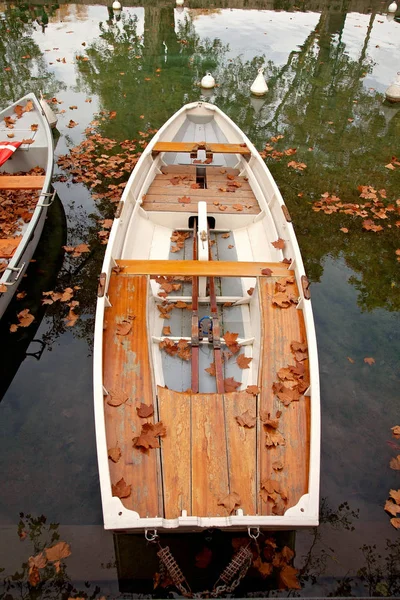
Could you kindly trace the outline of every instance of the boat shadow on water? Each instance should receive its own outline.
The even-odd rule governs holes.
[[[42,235],[38,246],[17,294],[12,300],[0,322],[0,335],[3,345],[7,350],[3,355],[0,364],[0,401],[2,400],[22,363],[29,356],[39,360],[46,345],[41,339],[35,340],[35,336],[39,328],[46,311],[46,305],[42,304],[43,297],[42,293],[53,287],[62,264],[64,252],[63,247],[66,243],[67,227],[64,209],[60,200],[56,194],[55,200],[49,210]],[[20,327],[14,332],[10,331],[10,326],[18,322],[17,315],[27,308],[30,314],[34,316],[34,321],[27,327]]]

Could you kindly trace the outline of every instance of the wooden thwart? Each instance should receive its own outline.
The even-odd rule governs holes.
[[[206,152],[226,154],[237,154],[250,156],[251,154],[250,150],[245,144],[213,143],[181,142],[157,142],[153,148],[153,155],[156,155],[162,152],[174,152],[193,153],[199,150],[205,150]]]
[[[194,276],[217,277],[256,277],[266,275],[261,272],[270,268],[272,277],[294,276],[294,271],[288,269],[286,264],[280,263],[233,261],[204,261],[182,260],[116,260],[118,267],[123,269],[121,275],[171,275]]]
[[[17,175],[0,175],[0,189],[6,190],[27,189],[42,189],[45,181],[45,176]]]

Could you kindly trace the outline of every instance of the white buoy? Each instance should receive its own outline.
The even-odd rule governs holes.
[[[118,11],[122,9],[122,5],[121,4],[118,0],[114,0],[112,7],[113,11]]]
[[[268,91],[268,87],[263,74],[264,70],[264,68],[260,68],[259,70],[258,68],[258,74],[250,89],[251,93],[257,96],[261,96],[265,95]]]
[[[396,2],[393,1],[388,7],[388,12],[390,13],[394,13],[396,12],[398,7],[397,6]]]
[[[49,124],[51,128],[55,127],[58,121],[57,117],[44,98],[42,92],[40,92],[40,99],[39,101],[43,111]]]
[[[216,86],[215,80],[211,74],[212,73],[208,73],[202,78],[201,83],[201,87],[207,89],[211,89],[215,87],[215,84]]]
[[[397,78],[396,79],[387,89],[385,93],[386,99],[391,102],[400,102],[400,70],[397,74]]]
[[[184,5],[184,0],[176,0],[176,6],[181,7]]]

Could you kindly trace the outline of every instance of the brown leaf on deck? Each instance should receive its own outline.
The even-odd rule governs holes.
[[[261,270],[261,274],[265,276],[271,276],[271,275],[273,271],[269,268],[265,268]]]
[[[235,492],[232,492],[226,496],[222,499],[217,502],[218,506],[224,506],[226,509],[229,515],[233,513],[235,509],[239,507],[241,503],[241,500],[239,495]]]
[[[148,418],[154,414],[154,407],[151,405],[147,405],[143,403],[140,403],[140,406],[135,408],[139,417],[144,418]]]
[[[183,196],[178,198],[178,202],[182,204],[187,204],[191,202],[191,201],[190,197],[187,196]]]
[[[121,450],[117,445],[116,447],[108,449],[108,458],[112,460],[115,463],[117,463],[121,456]]]
[[[133,447],[141,448],[146,450],[149,449],[159,448],[160,446],[158,438],[166,436],[166,429],[162,422],[159,422],[154,424],[150,423],[146,423],[142,426],[141,435],[132,439],[133,443]]]
[[[122,391],[118,391],[110,390],[109,394],[108,395],[107,403],[109,406],[113,406],[115,407],[119,406],[123,404],[129,399],[129,395]]]
[[[260,390],[258,386],[254,385],[249,385],[246,389],[245,391],[250,394],[254,395],[258,395],[260,392]]]
[[[130,496],[131,492],[131,484],[127,485],[123,477],[117,482],[117,484],[112,484],[112,496],[116,496],[120,498],[125,498]]]
[[[130,332],[132,328],[132,322],[125,320],[122,321],[122,322],[116,325],[116,334],[122,336],[128,335]]]
[[[257,421],[256,417],[247,410],[242,415],[238,416],[235,417],[235,418],[237,422],[240,426],[248,428],[252,428],[255,427]]]
[[[228,348],[232,354],[236,354],[240,351],[240,347],[238,343],[237,344],[238,333],[235,333],[227,331],[223,336],[223,338]]]
[[[163,336],[167,336],[171,335],[171,327],[169,326],[164,326],[162,330],[162,334]]]

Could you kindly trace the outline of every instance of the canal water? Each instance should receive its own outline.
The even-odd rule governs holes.
[[[292,217],[311,285],[320,362],[322,423],[321,525],[316,529],[287,534],[282,543],[294,548],[299,590],[284,590],[276,577],[264,578],[253,568],[237,589],[236,596],[400,596],[400,537],[384,507],[391,491],[400,489],[400,471],[395,469],[400,443],[390,430],[399,424],[400,286],[400,148],[400,105],[385,101],[385,91],[396,77],[400,47],[400,18],[386,13],[388,3],[370,1],[240,0],[219,2],[187,1],[181,9],[172,1],[137,1],[114,14],[111,6],[92,3],[0,3],[0,105],[1,109],[30,91],[43,93],[59,117],[55,137],[56,162],[92,135],[87,128],[117,142],[146,139],[147,131],[158,128],[184,103],[205,98],[225,111],[265,155],[266,161],[281,190]],[[116,207],[96,189],[90,164],[86,184],[65,169],[65,160],[54,168],[57,197],[25,286],[27,297],[14,301],[1,323],[0,406],[0,575],[6,598],[125,597],[143,595],[166,598],[173,588],[155,587],[153,578],[158,570],[155,548],[140,537],[116,537],[103,530],[95,442],[92,391],[93,330],[97,283],[105,247],[102,242],[103,220],[111,218]],[[204,559],[208,551],[223,567],[232,555],[231,541],[218,532],[168,539],[194,591],[208,588],[215,579],[214,567]],[[28,588],[29,557],[60,540],[71,546],[58,574],[54,567],[43,569],[40,582]],[[75,287],[79,319],[69,327],[63,304],[41,305],[42,292]],[[8,332],[19,311],[28,306],[36,320],[26,331]],[[270,91],[262,98],[251,97],[250,88],[261,66]],[[209,71],[218,84],[211,92],[202,92],[198,82]],[[356,214],[355,205],[367,202],[359,194],[373,194],[365,217]],[[74,256],[62,248],[87,244],[90,250]],[[323,193],[335,209],[317,210]],[[379,231],[364,228],[371,215]],[[379,217],[369,209],[380,203]],[[289,159],[283,151],[297,149]],[[299,167],[287,166],[293,158]]]

